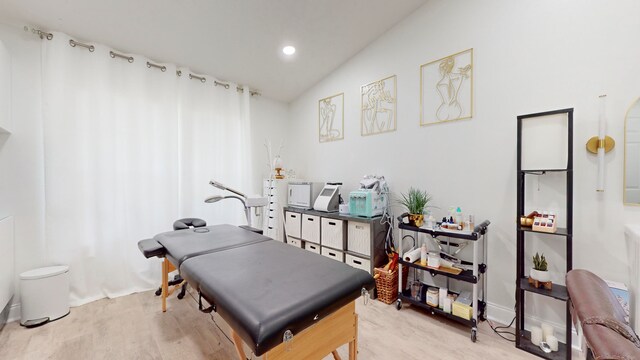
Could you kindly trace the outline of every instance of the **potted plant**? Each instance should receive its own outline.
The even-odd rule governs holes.
[[[530,271],[530,278],[531,278],[540,282],[545,282],[545,283],[550,281],[550,275],[548,271],[548,265],[544,254],[540,255],[537,252],[533,258],[533,263],[534,267]]]
[[[398,202],[405,207],[409,213],[409,224],[418,227],[422,226],[424,222],[424,216],[423,212],[425,208],[431,200],[432,196],[425,191],[417,189],[411,187],[407,194],[401,193],[402,199]]]

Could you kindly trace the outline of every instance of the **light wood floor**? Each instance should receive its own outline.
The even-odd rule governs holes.
[[[30,329],[23,328],[16,322],[8,324],[0,334],[0,359],[163,359],[167,360],[184,359],[235,359],[233,346],[225,336],[226,326],[218,317],[216,322],[224,331],[219,330],[209,316],[198,312],[196,303],[188,296],[181,300],[170,297],[168,312],[163,314],[160,309],[160,301],[151,291],[113,299],[105,299],[72,309],[70,316],[38,328]],[[366,307],[359,298],[357,305],[359,316],[359,359],[404,359],[532,359],[536,358],[515,348],[513,344],[502,339],[493,333],[486,322],[481,324],[477,343],[471,343],[469,329],[407,306],[401,311],[377,301],[372,301]],[[343,346],[339,351],[344,359],[348,358],[347,347]]]

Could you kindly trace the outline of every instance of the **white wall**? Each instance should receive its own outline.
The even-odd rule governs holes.
[[[267,166],[267,159],[265,143],[270,140],[274,156],[281,144],[283,144],[283,154],[290,148],[292,141],[287,138],[288,123],[289,116],[287,104],[266,98],[253,96],[251,104],[251,128],[252,146],[253,150],[252,154],[252,158],[254,173],[254,187],[253,191],[261,195],[262,191],[262,184],[261,179],[270,175]]]
[[[624,115],[627,108],[640,94],[640,73],[637,69],[640,47],[633,45],[640,30],[640,3],[636,1],[511,1],[505,0],[459,1],[430,1],[293,102],[290,107],[290,138],[295,150],[287,153],[291,165],[309,179],[342,181],[346,184],[344,193],[354,189],[362,175],[372,173],[385,175],[395,193],[406,191],[410,185],[424,188],[434,195],[436,205],[445,210],[452,205],[459,205],[478,219],[490,219],[488,297],[494,316],[508,317],[514,306],[515,267],[516,175],[516,115],[574,106],[574,160],[575,164],[574,267],[590,269],[606,279],[629,282],[628,267],[623,232],[625,222],[640,222],[640,208],[624,207],[622,202],[623,144]],[[474,48],[474,76],[475,114],[472,120],[420,127],[419,65],[469,48]],[[393,74],[397,75],[398,123],[396,132],[366,137],[360,136],[360,86]],[[596,194],[596,158],[584,151],[586,140],[597,133],[598,95],[608,94],[609,134],[619,142],[617,148],[607,155],[606,193]],[[318,140],[318,99],[340,92],[345,92],[345,140],[320,144]],[[548,236],[540,241],[530,241],[531,250],[544,252],[550,257],[551,269],[556,272],[554,281],[563,281],[562,240]],[[537,313],[562,323],[563,308],[556,305],[546,310],[541,307],[546,301],[536,301]],[[563,192],[562,179],[549,178],[539,188],[549,196]],[[552,203],[553,207],[563,207],[562,203]]]
[[[0,218],[14,215],[15,251],[15,273],[18,274],[23,271],[43,265],[46,257],[44,250],[44,177],[42,130],[41,114],[40,39],[25,33],[18,27],[0,24],[0,38],[8,49],[12,59],[12,122],[11,135],[0,134]],[[19,302],[19,296],[15,296],[14,303]]]

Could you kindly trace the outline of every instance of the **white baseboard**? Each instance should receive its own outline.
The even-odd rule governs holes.
[[[487,319],[506,325],[508,325],[515,316],[515,310],[499,305],[491,303],[487,303]],[[527,316],[526,319],[528,323],[540,324],[541,322],[545,322],[553,326],[555,332],[559,338],[565,338],[566,330],[564,324],[555,323],[535,316]],[[572,347],[574,351],[581,351],[581,340],[574,326],[572,326]],[[515,323],[513,327],[515,328]]]
[[[7,322],[9,323],[12,322],[20,320],[21,316],[21,307],[20,303],[16,303],[18,304],[12,304],[10,308]]]

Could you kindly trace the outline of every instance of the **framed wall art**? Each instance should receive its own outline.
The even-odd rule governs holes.
[[[420,124],[425,125],[472,118],[473,114],[473,48],[421,65],[420,74],[421,117]]]
[[[364,136],[377,134],[394,131],[396,130],[396,80],[396,75],[395,75],[361,86],[361,135]]]
[[[344,139],[344,93],[341,93],[319,100],[319,142],[326,142],[340,140]]]

